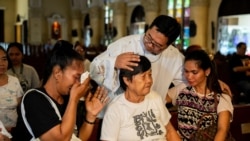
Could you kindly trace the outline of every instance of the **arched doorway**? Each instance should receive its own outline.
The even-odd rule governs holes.
[[[83,42],[85,47],[89,47],[89,46],[91,43],[92,29],[90,25],[90,20],[89,15],[88,13],[85,17],[84,22],[83,28],[84,26],[83,33]]]
[[[145,32],[146,31],[145,18],[145,14],[144,9],[141,5],[137,5],[139,6],[136,6],[132,13],[130,23],[131,23],[130,27],[129,34],[141,34]]]
[[[249,1],[247,0],[242,0],[238,1],[232,0],[222,0],[222,1],[219,8],[218,17],[218,32],[217,41],[218,51],[225,55],[231,54],[235,52],[236,50],[236,45],[240,42],[246,42],[248,49],[247,54],[250,54],[250,25],[249,21],[250,17],[250,6],[247,2]]]

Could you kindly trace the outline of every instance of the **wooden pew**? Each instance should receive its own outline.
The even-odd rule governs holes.
[[[250,141],[250,115],[249,117],[250,111],[250,104],[244,104],[240,105],[234,105],[234,113],[233,120],[231,124],[230,130],[232,135],[236,140],[237,141]]]

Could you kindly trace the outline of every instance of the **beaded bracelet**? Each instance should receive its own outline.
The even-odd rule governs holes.
[[[91,122],[89,121],[85,118],[84,117],[84,121],[89,124],[95,124],[95,121]]]

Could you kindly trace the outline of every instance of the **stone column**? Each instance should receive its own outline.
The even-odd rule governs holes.
[[[190,1],[190,20],[194,20],[194,21],[196,25],[196,34],[194,37],[190,37],[190,45],[195,44],[201,45],[203,49],[207,50],[207,39],[208,33],[207,29],[208,23],[208,10],[209,0],[194,0]]]
[[[16,16],[18,13],[21,17],[21,21],[24,20],[28,19],[28,0],[16,0]]]
[[[125,18],[126,12],[126,3],[121,1],[113,3],[114,14],[113,19],[113,24],[117,31],[117,34],[113,40],[116,40],[126,35],[126,16]]]
[[[211,8],[209,8],[208,27],[208,36],[207,41],[208,41],[207,45],[209,49],[211,46],[211,51],[209,52],[213,53],[217,53],[215,52],[220,48],[217,45],[216,41],[217,41],[218,25],[218,11],[222,0],[218,0],[214,1],[210,1],[209,6]],[[213,22],[213,26],[212,24]],[[215,38],[212,38],[213,37]]]
[[[90,25],[92,29],[91,45],[96,46],[98,46],[100,43],[101,36],[100,33],[100,28],[101,30],[100,26],[104,26],[100,24],[101,22],[100,23],[100,18],[101,8],[98,6],[94,6],[96,7],[91,7],[89,12],[90,18]]]
[[[26,33],[24,34],[25,31],[23,29],[23,21],[28,19],[28,0],[16,0],[16,13],[15,15],[16,17],[19,16],[19,21],[16,21],[15,26],[14,24],[15,28],[15,41],[17,42],[24,43],[24,38],[28,38],[23,36],[24,35],[29,35]]]
[[[167,5],[167,1],[165,0],[160,0],[160,3],[159,8],[160,8],[159,12],[160,10],[159,14],[162,15],[166,15],[167,13],[167,9],[168,9]]]
[[[42,9],[40,8],[30,8],[29,11],[28,29],[29,35],[29,43],[34,44],[38,44],[43,43],[43,39],[42,35],[43,36],[45,32],[48,33],[44,30],[47,28],[44,27],[42,15]]]
[[[143,8],[144,6],[145,16],[145,20],[146,24],[150,25],[155,18],[159,15],[159,5],[158,7],[159,0],[142,0]]]

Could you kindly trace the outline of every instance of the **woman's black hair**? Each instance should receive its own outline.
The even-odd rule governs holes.
[[[16,47],[23,55],[23,45],[21,43],[15,42],[13,42],[9,44],[7,50],[7,54],[11,48],[14,47]]]
[[[46,83],[51,74],[54,67],[58,65],[62,70],[66,68],[67,66],[71,65],[73,60],[79,60],[83,61],[83,60],[82,56],[72,49],[73,45],[67,41],[63,40],[58,40],[60,41],[57,41],[51,53],[47,59],[46,65],[45,66],[45,70],[43,80],[43,85]]]
[[[132,69],[133,67],[133,71],[128,70],[126,69],[122,69],[120,70],[119,79],[121,87],[124,91],[126,90],[127,86],[124,81],[123,78],[123,77],[127,77],[128,79],[128,80],[132,81],[132,77],[137,74],[142,73],[147,71],[151,68],[151,64],[149,60],[144,56],[140,56],[140,62],[135,62],[138,63],[138,66],[133,66]]]
[[[157,27],[157,31],[161,32],[163,34],[167,37],[168,37],[168,40],[167,45],[169,45],[173,43],[180,34],[181,30],[181,26],[177,21],[175,18],[165,15],[161,15],[157,17],[156,17],[149,27],[150,29],[155,26]]]
[[[215,92],[213,93],[221,94],[222,92],[221,88],[219,84],[218,78],[214,63],[212,61],[207,53],[203,50],[195,50],[193,51],[188,53],[185,58],[184,62],[188,61],[193,60],[197,62],[198,67],[205,71],[206,70],[210,68],[210,73],[207,77],[207,81],[206,86],[209,90]]]
[[[9,64],[8,62],[8,69],[13,67],[13,66],[8,54],[10,49],[14,47],[16,47],[21,53],[23,56],[23,45],[21,43],[15,42],[13,42],[9,44],[6,53],[7,51],[7,56]]]

